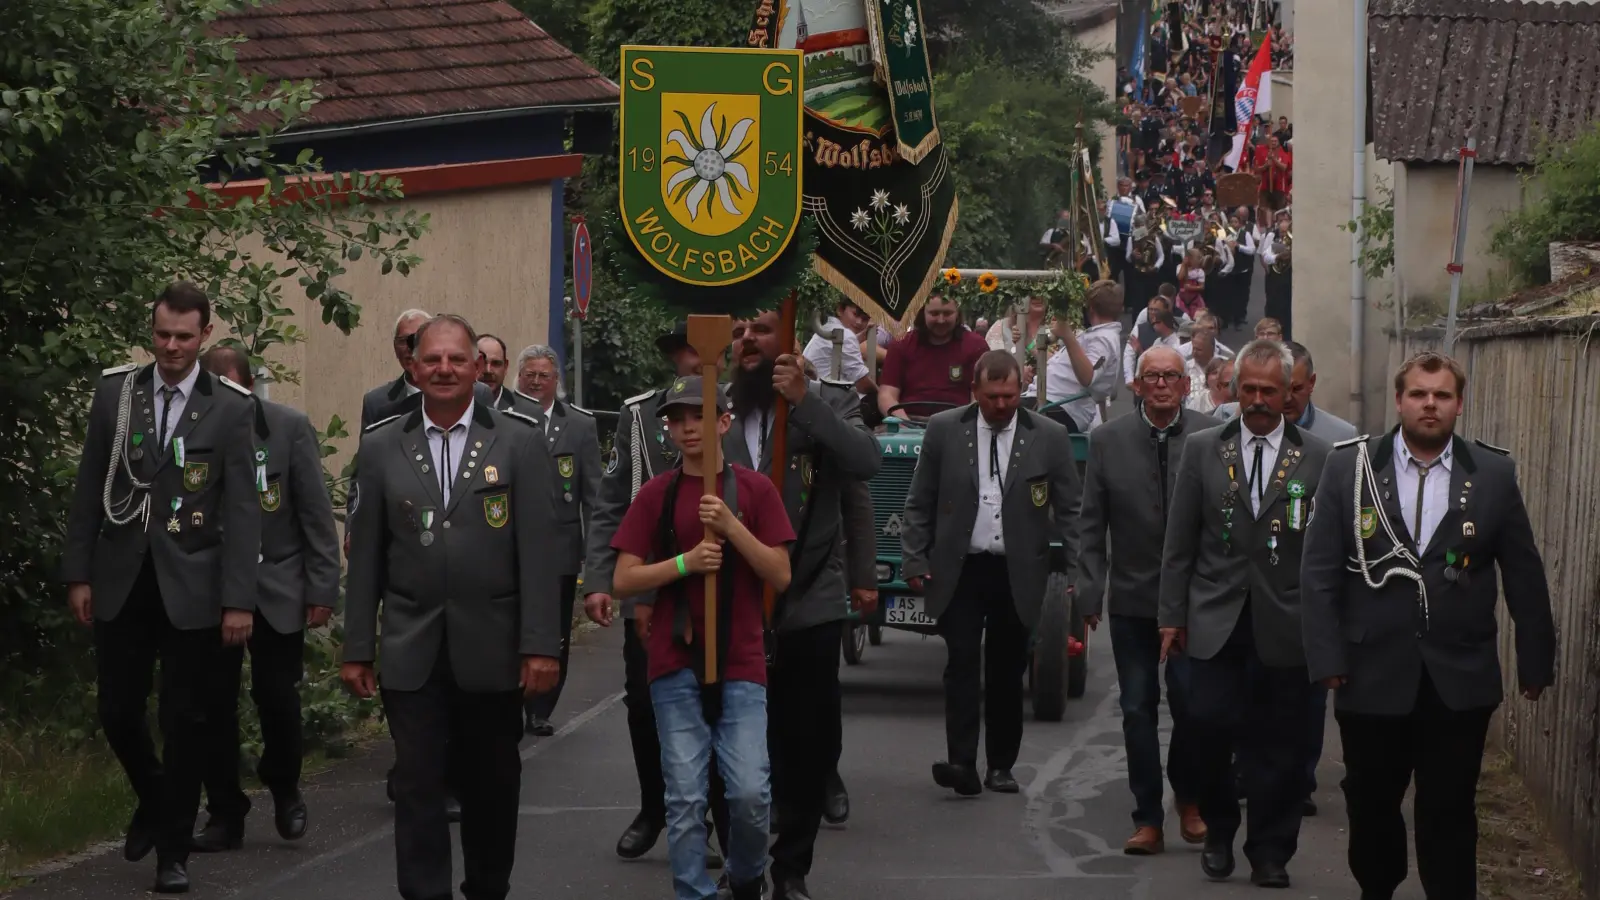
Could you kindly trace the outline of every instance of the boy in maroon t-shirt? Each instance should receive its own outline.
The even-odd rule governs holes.
[[[730,817],[727,871],[734,898],[760,898],[769,826],[770,780],[767,746],[763,582],[784,591],[790,579],[788,545],[796,539],[779,495],[768,479],[750,470],[725,464],[714,474],[717,496],[704,496],[703,441],[720,440],[731,424],[725,399],[719,391],[713,435],[702,420],[701,378],[679,378],[658,405],[657,413],[667,418],[670,437],[682,454],[682,468],[658,475],[641,487],[611,543],[618,555],[612,586],[619,596],[656,591],[653,606],[637,606],[635,622],[647,646],[649,685],[661,743],[666,792],[668,852],[677,900],[712,900],[718,892],[705,867],[709,763],[714,748],[725,784]],[[717,678],[708,686],[705,671],[705,573],[717,572]],[[704,540],[708,526],[718,540]]]

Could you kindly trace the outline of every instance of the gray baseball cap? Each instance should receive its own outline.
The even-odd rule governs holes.
[[[657,416],[665,416],[670,409],[676,407],[686,407],[701,408],[703,403],[702,390],[702,376],[692,375],[676,378],[658,403],[656,410]],[[728,400],[724,391],[720,390],[715,391],[717,412],[722,413],[729,411]]]

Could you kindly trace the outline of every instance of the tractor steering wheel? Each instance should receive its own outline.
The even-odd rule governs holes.
[[[893,405],[886,411],[885,416],[892,416],[907,407],[919,407],[926,406],[935,407],[937,411],[957,408],[960,404],[937,401],[908,401]],[[919,418],[927,419],[926,415]]]

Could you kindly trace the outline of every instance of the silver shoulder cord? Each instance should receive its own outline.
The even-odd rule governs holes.
[[[102,505],[107,518],[113,525],[122,526],[141,516],[147,526],[150,503],[149,484],[141,481],[135,476],[125,453],[131,415],[133,383],[138,370],[128,372],[120,390],[115,429],[112,439],[111,454],[102,494]],[[129,492],[119,500],[113,500],[113,487],[119,463],[131,484]]]
[[[1353,528],[1356,553],[1348,570],[1362,574],[1365,583],[1371,590],[1379,590],[1396,576],[1413,581],[1417,586],[1419,603],[1423,619],[1422,631],[1427,631],[1429,624],[1429,603],[1419,560],[1398,537],[1381,503],[1377,502],[1376,480],[1371,464],[1366,440],[1357,446],[1357,462],[1355,467],[1353,501]],[[1392,550],[1375,560],[1367,560],[1361,524],[1361,515],[1364,484],[1374,495],[1374,515],[1390,542]],[[1397,557],[1411,568],[1398,565],[1389,567],[1376,581],[1372,574],[1372,568]]]
[[[631,436],[632,440],[631,449],[631,492],[630,499],[636,498],[645,479],[644,473],[650,466],[648,453],[644,443],[645,437],[643,433],[641,403],[632,407],[634,414]]]

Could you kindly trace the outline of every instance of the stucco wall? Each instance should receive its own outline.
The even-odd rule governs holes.
[[[1395,190],[1396,216],[1396,264],[1400,267],[1409,307],[1411,300],[1444,309],[1447,303],[1450,277],[1445,268],[1453,256],[1453,215],[1456,200],[1458,167],[1445,165],[1403,165],[1396,167]],[[1507,215],[1521,208],[1524,188],[1515,168],[1479,166],[1474,171],[1467,226],[1467,240],[1464,254],[1463,291],[1468,291],[1507,271],[1505,263],[1488,252],[1492,233]]]
[[[1294,77],[1292,72],[1274,72],[1271,77],[1271,109],[1262,112],[1270,112],[1274,120],[1282,116],[1287,116],[1296,127],[1299,123],[1294,119]]]
[[[304,410],[319,429],[335,414],[344,419],[353,433],[357,430],[362,396],[368,389],[398,376],[390,341],[395,317],[408,307],[463,315],[480,331],[492,332],[505,340],[513,357],[524,345],[545,342],[549,323],[551,187],[541,184],[450,194],[427,195],[403,201],[405,206],[430,215],[430,231],[413,245],[424,261],[407,276],[381,275],[379,264],[366,258],[346,265],[349,271],[337,281],[361,307],[361,325],[348,337],[321,322],[320,305],[301,296],[292,299],[296,324],[306,333],[306,340],[283,350],[276,357],[300,375],[300,384],[280,383],[269,387],[272,399]],[[328,461],[334,472],[343,465],[343,458]],[[341,450],[354,450],[354,437]]]
[[[1114,102],[1117,97],[1116,66],[1117,19],[1113,17],[1097,25],[1077,33],[1077,39],[1086,49],[1104,52],[1105,56],[1095,63],[1088,74],[1093,83],[1103,89]],[[1096,126],[1101,148],[1099,161],[1098,184],[1102,199],[1114,191],[1117,175],[1116,166],[1116,142],[1114,129],[1106,124]]]

